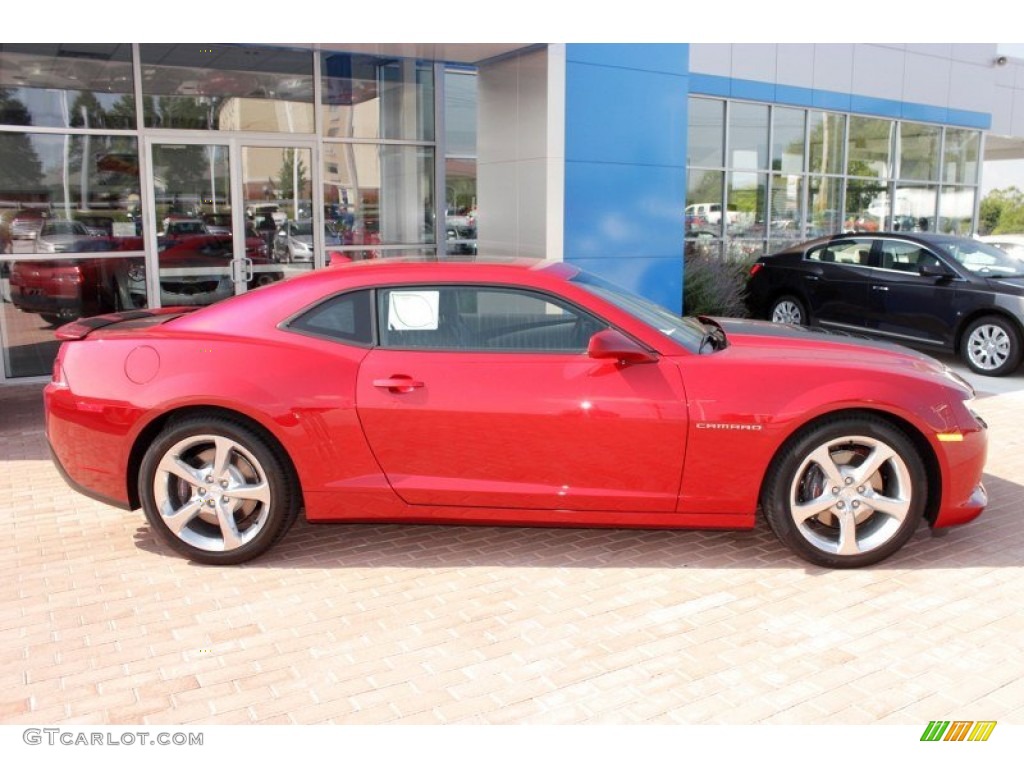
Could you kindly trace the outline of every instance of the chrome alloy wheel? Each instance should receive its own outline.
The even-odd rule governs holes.
[[[995,370],[1006,364],[1011,354],[1012,348],[1012,341],[1006,330],[1002,326],[994,324],[980,324],[972,330],[967,340],[967,354],[972,365],[981,371],[990,371]]]
[[[912,508],[913,482],[906,462],[890,445],[872,437],[851,435],[831,439],[821,444],[806,456],[793,476],[789,491],[789,508],[796,530],[808,543],[821,552],[842,556],[857,555],[875,550],[889,542],[900,530]]]
[[[783,299],[776,303],[772,309],[771,318],[771,322],[776,323],[802,324],[803,320],[802,308],[794,301],[787,299]]]
[[[253,540],[265,526],[269,516],[272,500],[266,472],[254,455],[238,442],[225,436],[199,433],[176,442],[161,457],[153,477],[153,497],[162,521],[174,536],[197,549],[209,552],[224,552],[238,549]]]

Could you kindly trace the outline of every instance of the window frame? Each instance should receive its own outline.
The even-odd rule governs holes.
[[[432,282],[379,285],[374,288],[374,314],[375,348],[391,351],[439,353],[544,355],[578,357],[587,355],[587,345],[576,351],[548,349],[499,348],[477,346],[452,346],[426,347],[394,346],[384,344],[381,331],[386,318],[387,306],[386,296],[393,290],[410,290],[472,289],[477,292],[486,291],[501,291],[527,295],[555,305],[576,315],[578,319],[582,318],[594,321],[605,329],[614,329],[624,333],[613,323],[565,297],[541,289],[513,284],[463,282],[436,282]]]

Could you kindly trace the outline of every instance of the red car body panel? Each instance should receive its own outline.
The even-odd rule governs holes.
[[[505,265],[388,263],[377,260],[311,273],[165,322],[166,316],[114,325],[63,345],[46,392],[47,432],[57,462],[75,486],[123,507],[137,505],[136,472],[139,451],[168,414],[187,408],[219,408],[241,414],[265,428],[284,448],[300,480],[306,517],[311,521],[485,522],[514,524],[661,527],[751,527],[768,466],[785,440],[813,419],[832,412],[874,410],[900,422],[925,446],[939,483],[928,518],[937,527],[966,522],[979,514],[985,502],[977,492],[985,459],[986,433],[964,402],[970,394],[935,362],[909,351],[879,350],[820,335],[799,339],[767,332],[768,323],[728,327],[729,346],[711,354],[698,354],[567,278],[577,271],[564,264]],[[284,321],[331,294],[372,285],[505,284],[551,293],[585,308],[658,354],[654,363],[625,364],[583,355],[405,351],[350,345],[281,328]]]

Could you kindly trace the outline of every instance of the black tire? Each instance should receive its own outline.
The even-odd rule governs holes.
[[[1011,321],[992,315],[979,318],[970,323],[962,334],[959,346],[961,356],[967,366],[976,373],[989,376],[1003,376],[1014,372],[1021,363],[1022,345],[1019,331]]]
[[[809,321],[809,315],[803,302],[792,294],[788,294],[776,298],[772,303],[768,313],[768,319],[774,323],[790,323],[798,325],[807,325]]]
[[[774,534],[798,556],[816,565],[834,568],[862,567],[882,561],[903,546],[919,526],[927,501],[927,476],[922,458],[912,440],[900,429],[877,416],[839,416],[810,425],[790,439],[778,453],[767,473],[761,507]]]
[[[139,470],[139,490],[143,510],[154,531],[173,549],[196,562],[215,565],[239,564],[261,555],[282,538],[297,518],[301,498],[281,449],[249,427],[223,417],[192,417],[171,422],[147,449]]]

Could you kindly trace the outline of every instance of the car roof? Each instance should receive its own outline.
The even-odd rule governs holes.
[[[889,232],[847,232],[830,235],[794,244],[779,251],[788,253],[808,250],[817,246],[835,242],[847,241],[853,239],[884,240],[898,240],[916,242],[927,245],[950,245],[977,242],[974,238],[945,234],[925,232]]]

